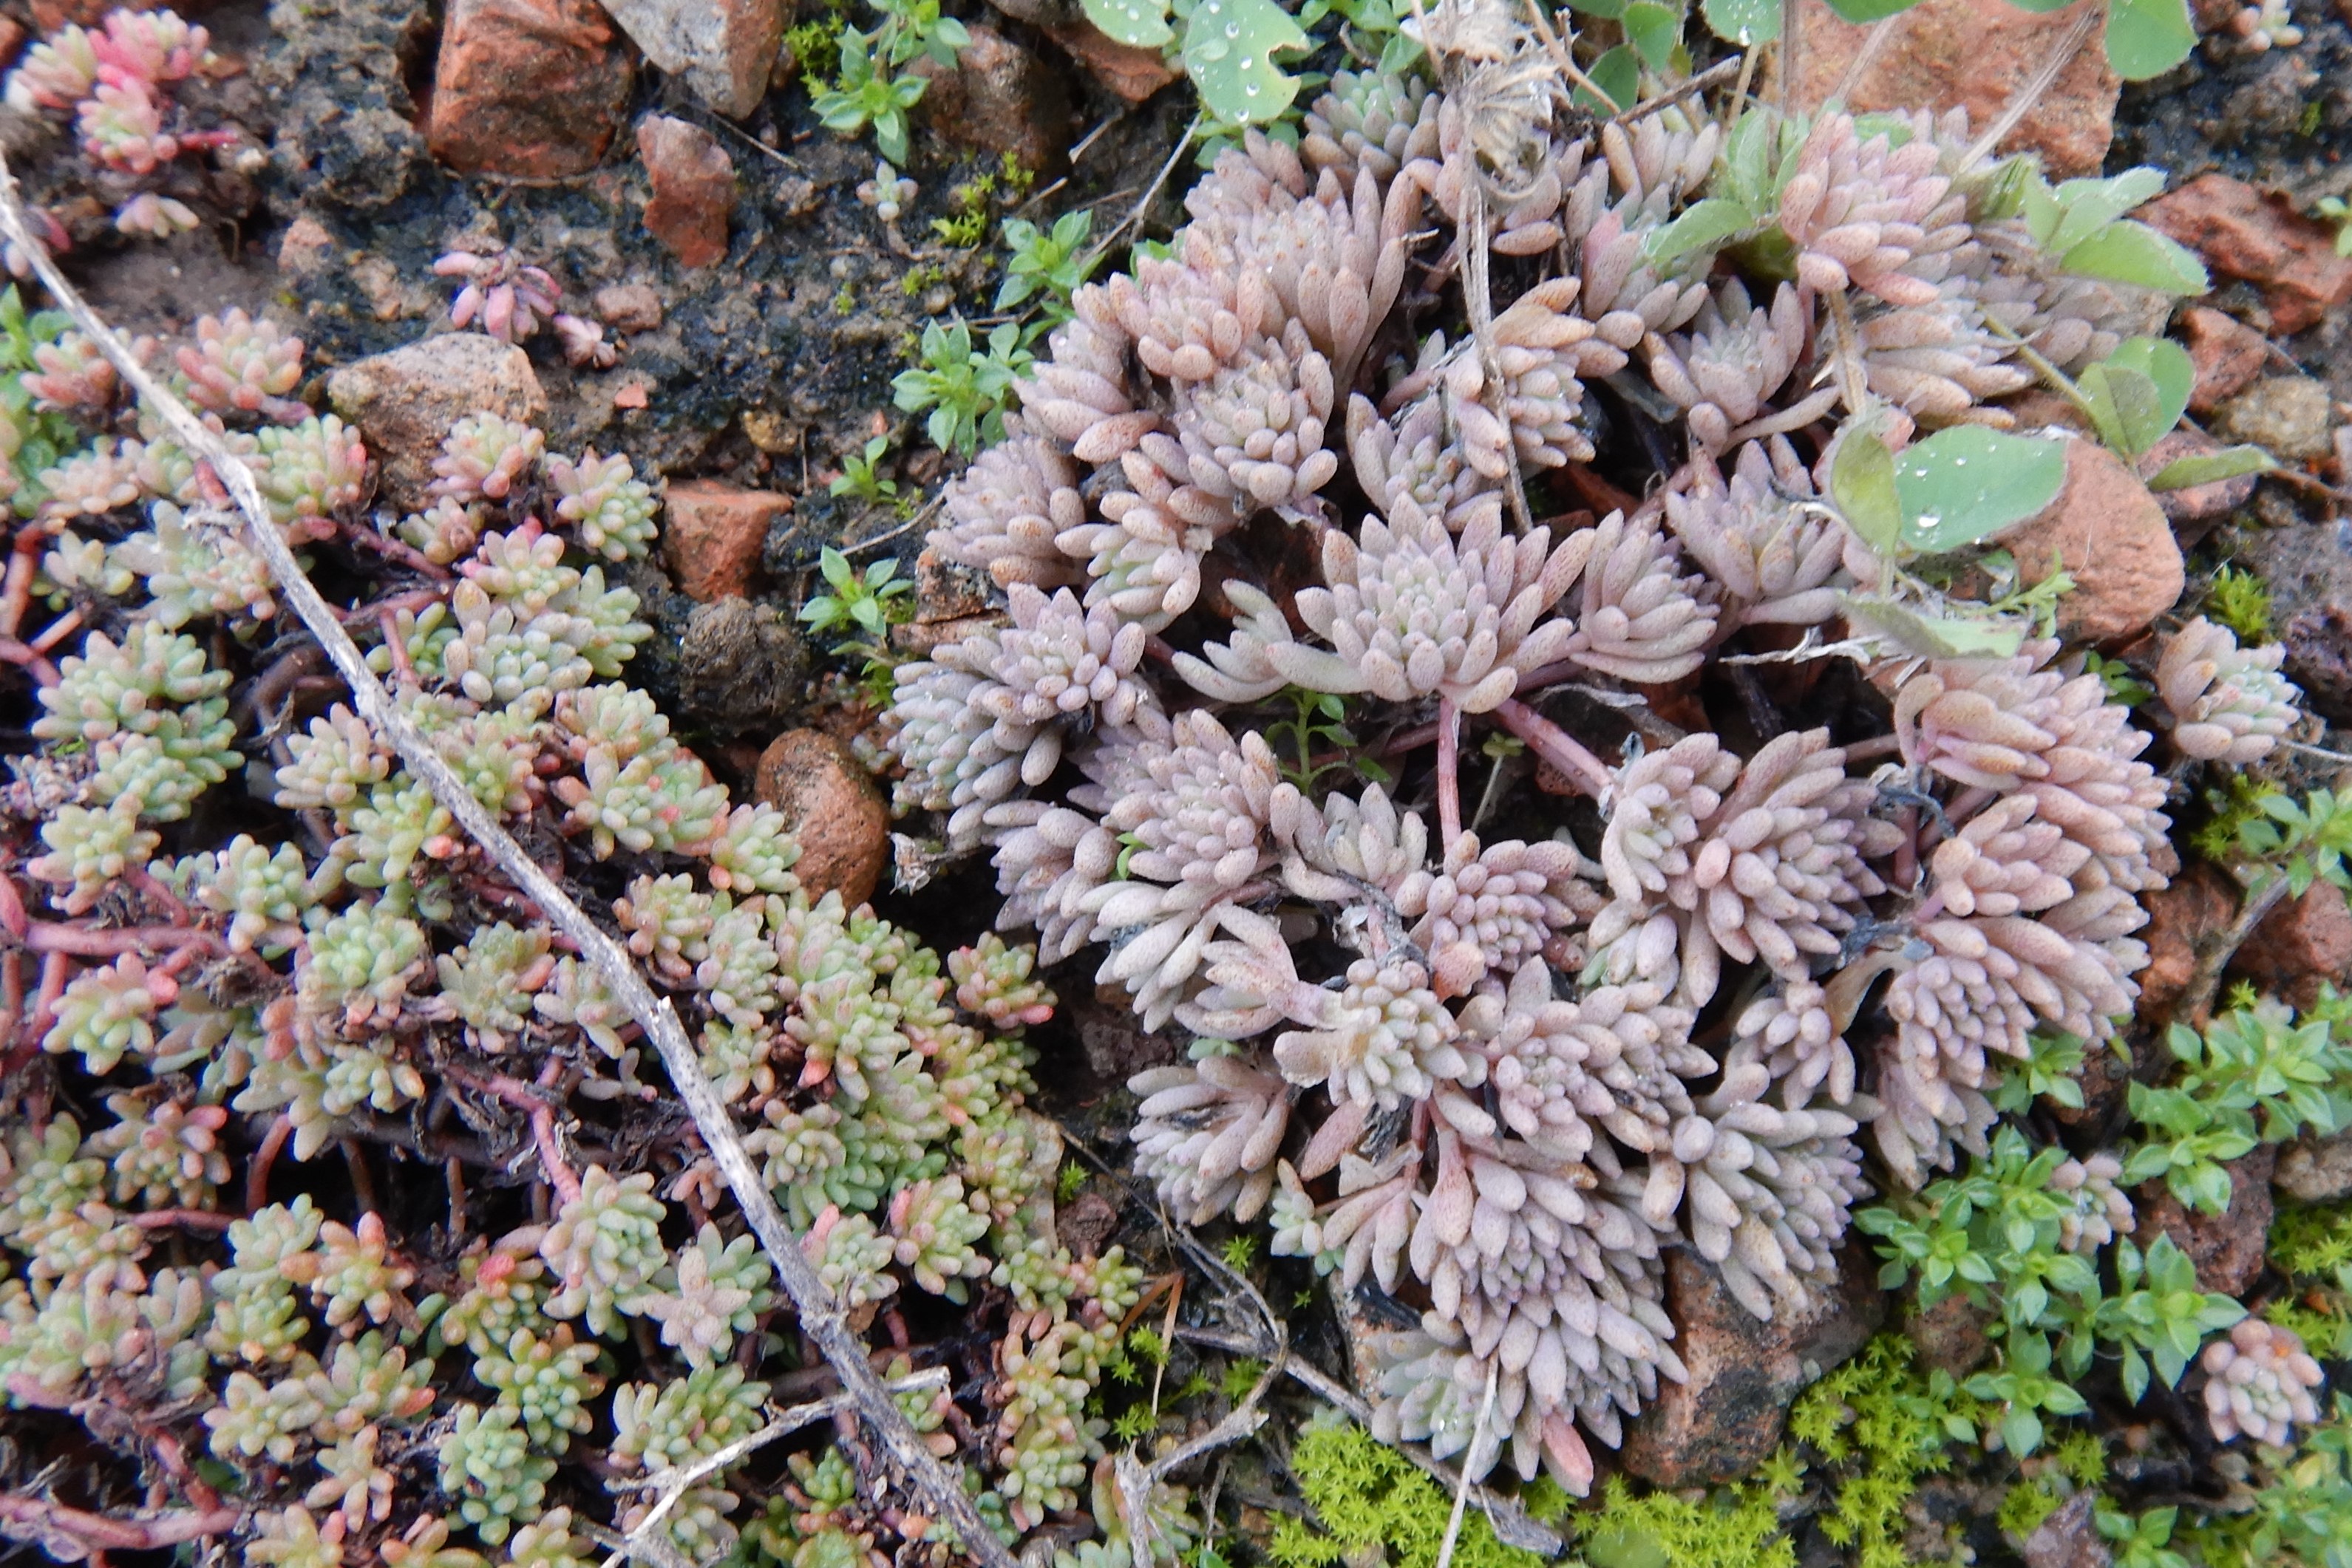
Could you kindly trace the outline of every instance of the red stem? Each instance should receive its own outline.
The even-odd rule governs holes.
[[[131,1217],[131,1223],[138,1228],[150,1230],[181,1227],[192,1229],[224,1230],[237,1219],[237,1216],[188,1208],[173,1208],[142,1213]]]
[[[1451,697],[1440,696],[1437,725],[1437,769],[1438,804],[1442,849],[1448,857],[1462,831],[1459,777],[1460,711]]]
[[[414,666],[405,645],[398,634],[394,612],[387,608],[379,609],[378,623],[399,684],[421,687],[422,682]]]
[[[267,1206],[269,1175],[276,1160],[292,1134],[293,1125],[289,1113],[281,1113],[273,1122],[250,1163],[247,1180],[246,1201],[248,1214]]]
[[[11,875],[0,873],[0,927],[21,943],[29,931],[29,920],[23,900]]]
[[[99,929],[57,923],[32,923],[23,939],[29,949],[46,954],[94,957],[116,956],[131,952],[167,948],[178,949],[194,946],[221,950],[220,938],[213,932],[195,926],[158,926]]]
[[[23,528],[15,539],[5,579],[0,579],[0,635],[13,639],[17,633],[30,601],[30,593],[40,553],[49,536],[45,529],[28,524]]]
[[[54,622],[27,644],[33,652],[44,654],[82,625],[84,612],[77,607]]]
[[[545,1088],[530,1085],[504,1074],[478,1075],[453,1067],[445,1068],[446,1075],[465,1086],[499,1099],[529,1113],[534,1143],[549,1182],[563,1203],[574,1202],[582,1195],[578,1178],[562,1155],[555,1130],[556,1105],[548,1098]],[[551,1059],[546,1072],[560,1071],[559,1064]]]
[[[26,644],[14,638],[0,638],[0,662],[12,663],[27,669],[42,687],[57,685],[60,676],[57,667]]]
[[[55,1008],[66,987],[71,966],[68,956],[60,952],[50,952],[44,956],[40,982],[32,1014],[22,1045],[25,1054],[41,1048],[54,1019]]]
[[[401,610],[420,611],[433,603],[442,601],[446,590],[436,588],[412,590],[348,610],[338,612],[338,618],[347,626],[379,620],[382,613],[388,612],[396,616]]]
[[[49,1500],[14,1493],[0,1493],[0,1519],[65,1535],[96,1551],[156,1551],[205,1537],[225,1534],[236,1525],[240,1511],[230,1507],[165,1513],[146,1521],[120,1520],[69,1508]]]
[[[143,895],[161,905],[177,926],[194,927],[196,918],[174,892],[158,880],[143,866],[132,864],[125,867],[124,879]]]
[[[1506,698],[1494,711],[1496,717],[1569,780],[1596,800],[1602,799],[1612,783],[1612,776],[1597,757],[1557,725],[1516,698]]]
[[[377,533],[372,528],[359,524],[343,524],[339,530],[347,542],[376,551],[409,569],[444,583],[452,580],[452,574],[448,569],[436,564],[413,547],[404,541]]]

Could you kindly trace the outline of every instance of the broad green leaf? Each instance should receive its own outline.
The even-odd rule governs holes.
[[[1675,1560],[1663,1543],[1648,1531],[1636,1528],[1621,1527],[1596,1531],[1584,1542],[1583,1555],[1592,1568],[1669,1568]]]
[[[2009,4],[2014,8],[2035,14],[2044,14],[2063,8],[2073,0],[2007,0]]]
[[[1621,21],[1626,37],[1646,66],[1654,71],[1664,71],[1670,62],[1680,35],[1682,17],[1678,12],[1657,0],[1631,0]]]
[[[1654,265],[1664,263],[1691,251],[1732,237],[1757,222],[1749,211],[1737,202],[1721,198],[1708,198],[1695,204],[1670,223],[1654,231],[1644,244],[1645,258]]]
[[[1187,29],[1181,56],[1206,108],[1220,120],[1234,124],[1271,122],[1288,110],[1301,86],[1299,79],[1278,68],[1270,57],[1276,52],[1307,49],[1312,42],[1289,16],[1269,0],[1200,0]]]
[[[1174,37],[1168,21],[1168,0],[1080,0],[1086,17],[1117,43],[1140,47],[1160,47]]]
[[[1895,462],[1895,485],[1903,510],[1902,542],[1924,553],[1940,553],[1970,544],[2042,510],[2058,495],[2065,481],[2066,461],[2063,444],[2050,440],[2015,436],[1971,425],[1950,427],[1906,449]]]
[[[2021,622],[1932,618],[1884,600],[1851,593],[1843,596],[1842,606],[1849,620],[1917,656],[1938,658],[2011,657],[2021,648],[2026,628]]]
[[[2275,469],[2279,465],[2264,449],[2252,445],[2234,445],[2211,454],[2189,455],[2175,459],[2147,482],[2149,488],[2156,491],[2180,489]]]
[[[2125,457],[2137,457],[2170,429],[2172,421],[2163,419],[2161,396],[2154,381],[2136,369],[2105,362],[2086,367],[2077,380],[2103,443]]]
[[[2104,363],[2136,370],[2151,380],[2160,401],[2164,431],[2168,432],[2185,413],[2194,382],[2194,367],[2185,349],[2168,340],[2153,337],[2137,337],[2121,343]]]
[[[1626,0],[1570,0],[1570,8],[1580,13],[1607,19],[1621,19],[1626,11]]]
[[[1702,13],[1717,37],[1744,47],[1764,44],[1778,38],[1780,27],[1780,6],[1777,0],[1703,0]]]
[[[1832,497],[1844,520],[1865,544],[1881,555],[1892,555],[1899,541],[1904,520],[1894,457],[1874,432],[1851,429],[1840,445],[1831,476]]]
[[[2122,282],[2177,295],[2199,295],[2210,288],[2210,279],[2201,262],[2191,251],[2144,224],[2119,220],[2063,253],[2062,270],[2073,274]]]
[[[1844,21],[1858,24],[1874,22],[1896,15],[1910,8],[1918,0],[1829,0],[1831,9]]]
[[[2109,62],[2118,76],[2127,80],[2144,80],[2162,74],[2181,63],[2194,47],[2197,35],[2185,0],[2111,0],[2105,26],[2105,46]]]
[[[1606,102],[1596,99],[1591,91],[1580,87],[1573,96],[1573,102],[1596,113],[1614,115],[1633,107],[1639,99],[1640,59],[1631,45],[1621,45],[1608,50],[1596,60],[1587,74],[1591,82],[1607,97]]]

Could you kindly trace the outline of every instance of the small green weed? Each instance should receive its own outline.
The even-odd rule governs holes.
[[[845,455],[843,459],[843,472],[828,485],[830,496],[854,496],[873,505],[896,497],[899,490],[895,481],[876,476],[876,466],[888,450],[888,436],[877,435],[867,440],[861,453]],[[885,560],[875,564],[895,570],[896,560]],[[892,585],[901,590],[908,586],[903,582]],[[809,607],[803,607],[803,617],[806,618]],[[813,605],[826,601],[813,601]]]
[[[1003,410],[1012,398],[1013,382],[1032,363],[1032,354],[1020,346],[1017,328],[1007,322],[991,332],[985,354],[974,350],[970,327],[959,319],[949,328],[929,322],[921,335],[919,364],[898,374],[892,382],[896,405],[909,413],[929,411],[926,427],[932,443],[942,450],[967,455],[984,439],[993,442],[1003,434]]]
[[[1092,212],[1083,211],[1063,214],[1047,231],[1024,219],[1008,218],[1003,225],[1003,237],[1008,251],[1004,278],[993,301],[999,311],[1015,308],[1034,298],[1041,298],[1049,322],[1067,319],[1072,294],[1085,282],[1097,258],[1085,253],[1092,224]]]

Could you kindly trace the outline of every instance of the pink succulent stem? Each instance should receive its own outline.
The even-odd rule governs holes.
[[[416,612],[443,600],[445,591],[436,588],[423,588],[410,591],[339,612],[339,617],[346,626],[379,621],[387,612],[395,616],[404,610]]]
[[[229,1507],[168,1512],[145,1521],[125,1521],[73,1509],[50,1500],[13,1493],[0,1493],[0,1519],[40,1532],[54,1531],[81,1543],[95,1554],[111,1551],[152,1552],[206,1537],[225,1534],[236,1524],[240,1511]]]
[[[0,579],[0,637],[15,638],[29,606],[31,587],[37,567],[40,553],[50,534],[38,527],[26,526],[16,535],[4,580]]]
[[[1597,757],[1557,725],[1516,698],[1507,698],[1493,711],[1499,721],[1575,785],[1597,800],[1604,797],[1612,783],[1612,774]]]
[[[236,1219],[237,1216],[188,1208],[172,1208],[141,1213],[131,1217],[131,1221],[135,1228],[150,1230],[174,1228],[215,1231],[224,1230]]]
[[[398,633],[394,612],[388,608],[380,608],[378,614],[378,622],[398,680],[402,685],[415,686],[422,685],[404,643]]]
[[[503,1074],[478,1075],[450,1066],[446,1073],[464,1086],[499,1099],[529,1113],[535,1145],[549,1182],[563,1204],[572,1203],[582,1196],[578,1177],[562,1156],[555,1130],[556,1107],[546,1093],[553,1085],[550,1075],[561,1071],[561,1064],[551,1059],[541,1073],[548,1082],[535,1087]]]
[[[27,670],[42,687],[55,686],[60,677],[56,666],[37,651],[15,638],[0,638],[0,661],[14,664]]]
[[[13,875],[0,874],[0,928],[20,942],[24,940],[29,930],[30,923],[22,897],[16,885]]]
[[[1436,734],[1438,804],[1442,847],[1449,855],[1462,831],[1459,783],[1460,712],[1452,698],[1441,695]]]
[[[46,654],[58,643],[80,627],[83,622],[83,612],[79,607],[66,613],[46,629],[27,645],[35,653]]]
[[[125,868],[124,880],[140,894],[162,906],[176,927],[194,927],[196,918],[176,894],[154,877],[145,867],[133,864]]]
[[[347,522],[337,525],[339,534],[352,545],[373,550],[411,570],[439,581],[451,581],[453,574],[445,567],[436,564],[404,541],[388,538],[363,525]]]
[[[154,949],[222,950],[219,936],[206,929],[191,926],[155,926],[99,929],[59,923],[38,922],[31,924],[24,939],[29,949],[55,956],[106,957]]]
[[[292,1134],[293,1125],[289,1113],[281,1113],[270,1125],[250,1163],[247,1181],[246,1204],[248,1214],[257,1211],[267,1205],[268,1178],[277,1158]]]
[[[63,994],[70,970],[70,962],[65,954],[51,952],[44,956],[40,983],[26,1033],[15,1055],[26,1057],[40,1049],[53,1021],[56,1005]]]

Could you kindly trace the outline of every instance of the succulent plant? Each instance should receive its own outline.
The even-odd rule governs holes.
[[[2200,617],[2172,634],[2163,644],[2157,673],[2158,693],[2176,720],[2171,737],[2174,747],[2188,758],[2242,767],[2267,757],[2299,715],[2296,688],[2278,673],[2285,650],[2278,644],[2242,650],[2229,629]]]
[[[2242,1435],[2273,1445],[2286,1445],[2294,1423],[2311,1424],[2320,1417],[2315,1392],[2324,1382],[2324,1372],[2294,1332],[2250,1316],[2205,1348],[2200,1362],[2207,1375],[2203,1399],[2214,1440],[2226,1443]]]

